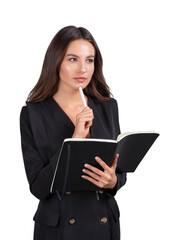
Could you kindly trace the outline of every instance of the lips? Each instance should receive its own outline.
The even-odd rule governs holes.
[[[83,77],[77,77],[73,79],[75,79],[75,80],[81,83],[82,83],[87,79]]]

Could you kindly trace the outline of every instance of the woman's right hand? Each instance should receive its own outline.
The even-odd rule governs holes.
[[[92,124],[92,120],[94,119],[93,110],[87,106],[78,114],[77,113],[76,119],[76,123],[74,133],[72,137],[73,138],[85,138],[89,135],[89,131],[90,127]]]

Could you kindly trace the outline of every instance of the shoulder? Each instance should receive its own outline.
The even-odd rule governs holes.
[[[28,131],[27,130],[31,128],[30,123],[30,121],[28,109],[27,105],[24,105],[21,109],[20,116],[20,120],[19,118],[20,122],[20,127],[22,137],[24,133]]]
[[[23,122],[23,121],[25,122],[29,122],[30,116],[31,114],[35,116],[36,118],[36,114],[37,116],[40,110],[42,105],[43,106],[46,105],[49,100],[50,99],[45,99],[44,101],[40,102],[34,102],[26,101],[24,106],[21,108],[20,117],[20,121]]]
[[[105,102],[103,102],[95,98],[92,98],[92,100],[95,104],[96,105],[100,105],[106,107],[118,106],[117,105],[117,100],[113,98],[110,98],[110,100]]]
[[[104,102],[103,102],[95,98],[91,98],[90,103],[91,108],[93,108],[99,111],[106,112],[107,114],[111,113],[109,114],[116,114],[117,111],[118,113],[118,107],[116,99],[112,98],[109,99],[111,100]]]
[[[115,107],[116,108],[118,104],[117,105],[117,100],[113,98],[110,98],[109,102],[108,103],[111,107]]]
[[[46,99],[40,102],[36,102],[26,101],[26,104],[23,108],[22,106],[23,111],[27,112],[26,111],[30,114],[29,115],[32,113],[33,114],[40,114],[40,113],[42,109],[47,107],[48,108],[50,100],[50,98],[46,98]]]
[[[51,97],[49,97],[47,98],[42,101],[38,102],[26,101],[25,107],[26,106],[40,106],[48,104],[48,103],[51,99]]]
[[[27,104],[26,104],[21,108],[20,117],[21,122],[23,120],[27,120],[28,118],[28,111]]]

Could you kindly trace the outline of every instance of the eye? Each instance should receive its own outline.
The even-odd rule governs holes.
[[[69,61],[73,62],[77,60],[76,58],[69,58]]]
[[[89,63],[93,63],[94,61],[94,59],[87,59],[88,64]]]

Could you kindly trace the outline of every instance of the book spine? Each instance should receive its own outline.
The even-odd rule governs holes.
[[[70,162],[70,158],[71,146],[69,143],[67,147],[68,147],[67,157],[67,161],[65,173],[64,182],[63,186],[62,197],[65,195],[67,183],[69,168]]]

